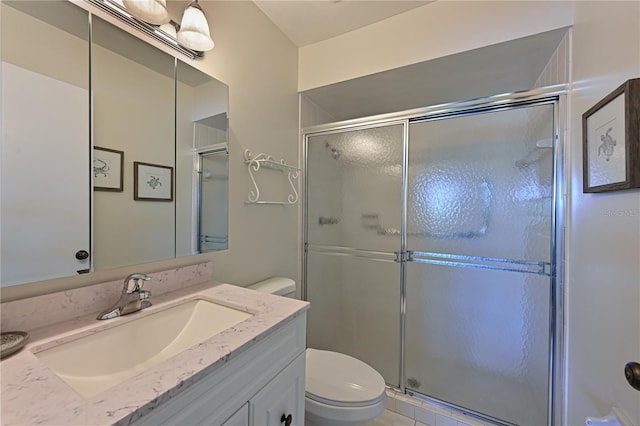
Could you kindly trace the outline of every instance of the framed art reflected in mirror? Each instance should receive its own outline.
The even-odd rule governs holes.
[[[173,167],[139,162],[134,162],[134,200],[141,201],[173,201]]]
[[[124,157],[124,152],[112,149],[99,147],[94,147],[93,166],[93,176],[94,182],[93,186],[95,191],[104,191],[123,192],[123,179]]]

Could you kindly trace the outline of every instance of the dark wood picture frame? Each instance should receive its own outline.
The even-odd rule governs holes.
[[[583,193],[597,193],[636,188],[640,188],[640,78],[628,80],[583,114],[582,119],[583,145]]]
[[[141,201],[173,201],[173,188],[174,184],[173,167],[141,162],[134,162],[134,200]]]
[[[94,182],[93,190],[98,191],[123,192],[124,186],[123,182],[124,164],[124,152],[108,148],[94,146],[94,152],[92,164],[92,170]],[[96,151],[102,151],[101,153]],[[116,170],[113,170],[115,166]]]

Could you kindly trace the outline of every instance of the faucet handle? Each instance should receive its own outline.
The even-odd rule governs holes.
[[[140,273],[134,273],[125,278],[124,283],[125,292],[129,293],[140,292],[143,284],[139,281],[147,281],[151,279],[148,275]],[[129,283],[132,279],[134,283],[132,289],[129,289]]]

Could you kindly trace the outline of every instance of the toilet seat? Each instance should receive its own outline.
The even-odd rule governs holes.
[[[385,388],[385,382],[381,375],[374,369],[360,360],[344,354],[328,351],[318,350],[309,348],[306,352],[306,377],[305,394],[307,398],[322,405],[338,407],[365,407],[377,404],[386,399]]]

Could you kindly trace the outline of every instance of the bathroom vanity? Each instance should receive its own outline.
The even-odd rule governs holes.
[[[195,424],[222,425],[295,425],[304,423],[304,397],[306,318],[308,303],[258,292],[226,284],[207,282],[152,298],[153,306],[137,313],[100,322],[92,314],[29,331],[32,340],[22,351],[0,362],[2,380],[2,424],[124,425]],[[242,312],[246,317],[195,344],[183,343],[184,348],[158,362],[152,350],[147,360],[130,361],[139,369],[131,377],[113,378],[123,370],[119,363],[128,362],[157,340],[154,336],[172,332],[167,325],[154,330],[154,323],[171,319],[167,324],[174,322],[178,311],[191,308],[199,303]],[[188,335],[198,335],[204,327],[193,328],[191,323],[168,345],[161,344],[160,353]],[[194,311],[186,323],[209,321],[204,329],[215,327],[213,318]],[[83,389],[82,382],[110,380],[105,390]],[[137,342],[146,339],[151,343],[145,346],[136,346]],[[101,357],[105,360],[92,364],[91,359]],[[109,373],[110,364],[118,365]],[[57,356],[61,363],[50,361]]]

